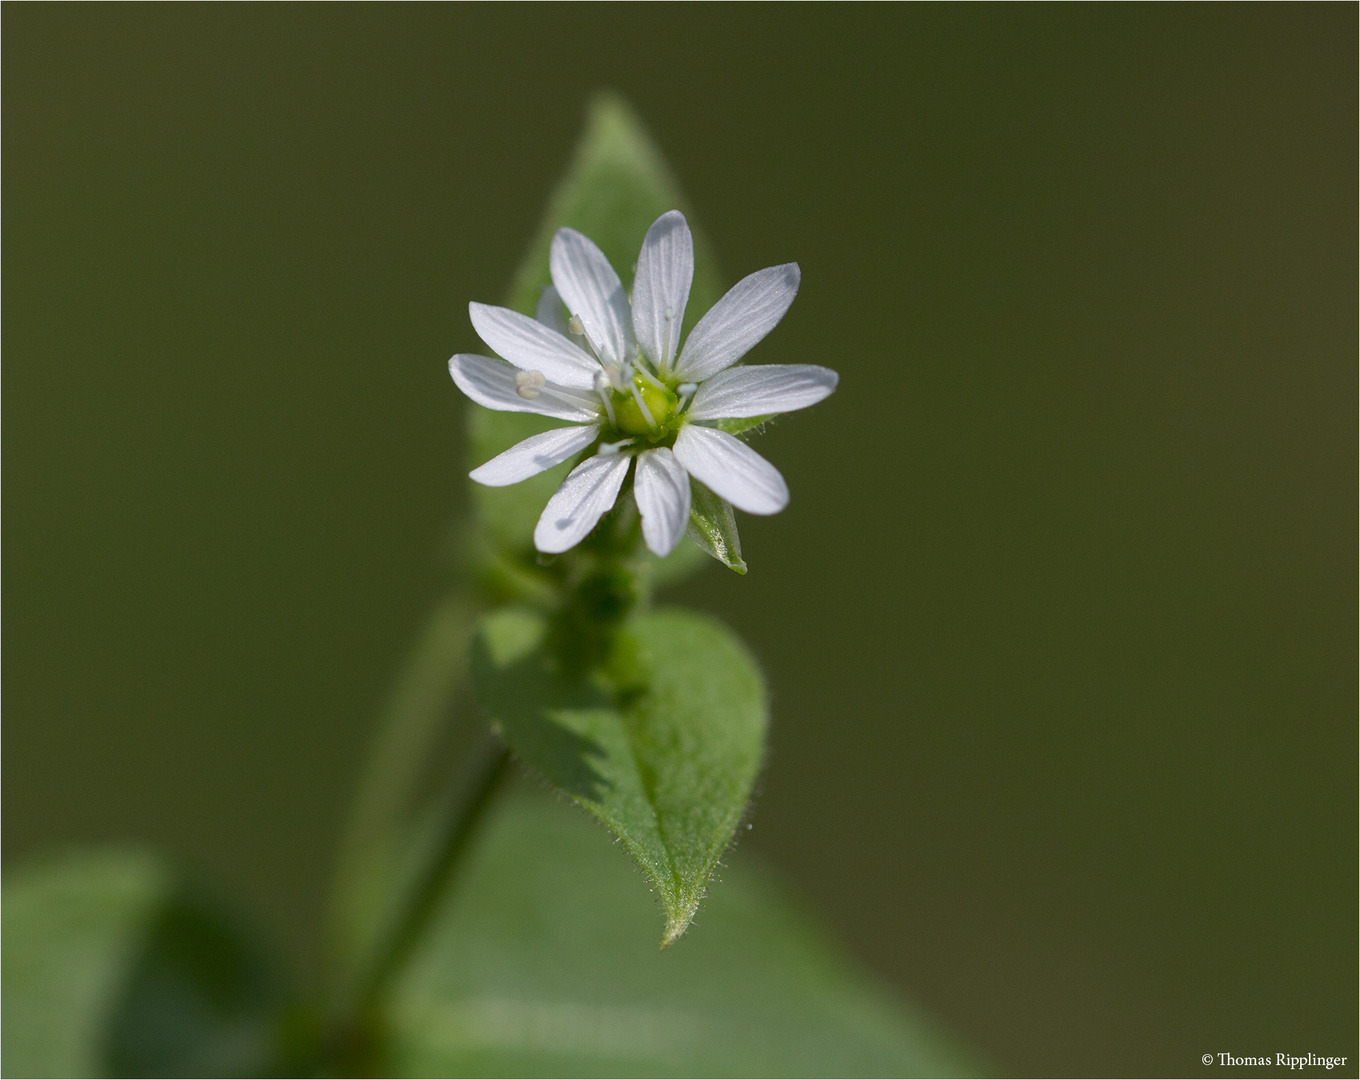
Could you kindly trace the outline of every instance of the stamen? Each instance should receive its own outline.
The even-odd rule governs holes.
[[[574,314],[569,319],[567,325],[569,333],[582,339],[583,343],[595,358],[602,361],[599,347],[586,332],[583,322],[579,315]]]
[[[667,321],[673,320],[674,316],[674,310],[671,306],[664,309],[664,316]]]
[[[611,386],[620,392],[625,392],[627,384],[625,380],[623,371],[618,364],[611,363],[602,363],[604,372]]]
[[[594,384],[596,392],[604,404],[611,426],[618,426],[612,404],[609,381],[604,372],[600,372],[595,375]]]
[[[544,374],[540,371],[532,370],[528,371],[517,371],[514,376],[517,394],[527,400],[534,400],[538,398],[546,381]]]
[[[547,384],[538,391],[541,395],[572,407],[581,407],[587,405],[593,405],[588,392],[582,392]]]
[[[643,417],[650,428],[656,429],[658,424],[643,398],[640,390],[635,383],[630,383],[630,387],[633,397],[636,402]]]
[[[611,443],[601,443],[598,450],[599,456],[612,456],[617,455],[622,448],[633,444],[634,440],[630,438]]]
[[[698,387],[696,383],[691,382],[681,384],[675,388],[680,397],[675,410],[678,413],[682,411],[691,396],[697,391]]]

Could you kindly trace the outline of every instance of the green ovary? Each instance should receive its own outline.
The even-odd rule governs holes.
[[[613,403],[618,429],[632,436],[657,436],[666,431],[673,416],[678,400],[676,395],[667,390],[658,388],[638,376],[633,382],[655,423],[649,423],[633,394],[614,392]]]

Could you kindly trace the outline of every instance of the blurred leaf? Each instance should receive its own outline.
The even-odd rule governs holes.
[[[130,854],[107,854],[68,858],[43,867],[6,873],[3,889],[3,1048],[3,1069],[6,1076],[91,1076],[104,1072],[102,1046],[106,1018],[123,985],[153,914],[167,888],[162,868],[147,857]]]
[[[631,279],[644,234],[657,217],[673,208],[684,211],[695,234],[695,274],[685,321],[686,330],[721,297],[721,287],[713,255],[672,172],[640,120],[626,102],[614,94],[600,94],[590,104],[585,129],[567,173],[553,193],[540,228],[516,274],[509,300],[510,306],[531,315],[542,289],[551,282],[547,260],[552,239],[558,228],[569,226],[586,234],[599,246],[631,291]]]
[[[564,674],[545,645],[546,622],[537,615],[512,609],[488,617],[474,642],[471,664],[479,705],[520,757],[612,829],[646,871],[661,898],[666,918],[663,946],[672,943],[690,923],[714,868],[741,820],[761,758],[767,713],[764,684],[758,669],[738,639],[713,619],[680,610],[653,611],[633,619],[620,633],[606,671],[584,680]]]
[[[688,533],[699,548],[739,574],[747,573],[747,565],[741,557],[740,541],[732,506],[696,479],[691,478],[692,502]]]
[[[188,889],[155,858],[135,852],[73,854],[49,863],[7,874],[3,891],[3,1071],[5,1076],[269,1076],[287,1066],[280,1056],[283,996],[254,949],[245,943],[235,927],[201,895]]]
[[[395,987],[390,1021],[392,1073],[419,1076],[948,1076],[985,1074],[988,1068],[922,1017],[875,988],[841,959],[813,925],[764,876],[745,866],[728,869],[682,948],[659,951],[646,938],[655,910],[638,887],[637,875],[604,834],[539,793],[523,792],[503,803],[469,862],[466,876],[439,916],[427,946]]]
[[[583,134],[570,167],[551,198],[540,228],[517,272],[508,300],[510,306],[531,315],[543,288],[550,283],[548,257],[552,236],[564,225],[580,230],[599,245],[628,288],[646,229],[664,212],[678,208],[686,212],[695,235],[695,276],[686,313],[686,326],[692,325],[722,294],[712,253],[670,171],[638,118],[620,98],[603,94],[592,102]],[[498,548],[518,553],[525,562],[533,563],[532,530],[544,505],[569,470],[570,461],[506,489],[474,485],[474,499],[479,517]],[[470,406],[470,463],[478,465],[529,436],[562,424],[526,414],[502,413]],[[688,545],[684,545],[654,569],[659,584],[678,579],[704,563]]]

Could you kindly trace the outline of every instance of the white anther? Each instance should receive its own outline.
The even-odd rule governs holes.
[[[674,316],[674,309],[671,307],[666,307],[664,311],[664,316],[667,321],[673,320]]]
[[[568,329],[573,335],[582,336],[585,332],[583,323],[579,315],[572,315],[568,321],[567,325]]]
[[[544,374],[536,370],[529,371],[519,371],[515,373],[514,380],[518,395],[527,400],[535,400],[540,396],[540,392],[546,381]]]
[[[676,392],[679,396],[679,400],[676,406],[677,413],[684,409],[689,399],[698,390],[698,384],[691,382],[681,384],[676,388]]]
[[[621,449],[632,444],[634,440],[630,438],[612,443],[601,443],[598,450],[599,456],[613,456],[618,454]]]

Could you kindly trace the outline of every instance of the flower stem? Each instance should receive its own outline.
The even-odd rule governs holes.
[[[423,934],[455,876],[455,872],[509,772],[510,754],[503,741],[495,733],[487,732],[470,754],[459,778],[438,801],[432,815],[435,827],[428,835],[428,857],[419,861],[424,871],[416,877],[406,895],[407,902],[360,995],[362,1001],[373,1001],[408,957],[411,949]]]
[[[440,795],[419,832],[409,870],[402,878],[396,901],[365,966],[337,1000],[322,1041],[322,1055],[337,1075],[381,1075],[385,1032],[384,999],[389,986],[426,933],[510,769],[510,753],[499,738],[488,731],[465,761],[457,779]]]
[[[475,714],[465,691],[468,644],[482,605],[456,594],[437,607],[415,645],[380,725],[342,850],[331,902],[331,988],[318,1052],[330,1069],[339,1075],[371,1072],[381,1055],[382,995],[426,929],[508,770],[508,751]],[[432,796],[422,801],[420,793],[433,759],[449,761]],[[444,743],[447,753],[435,753]]]

